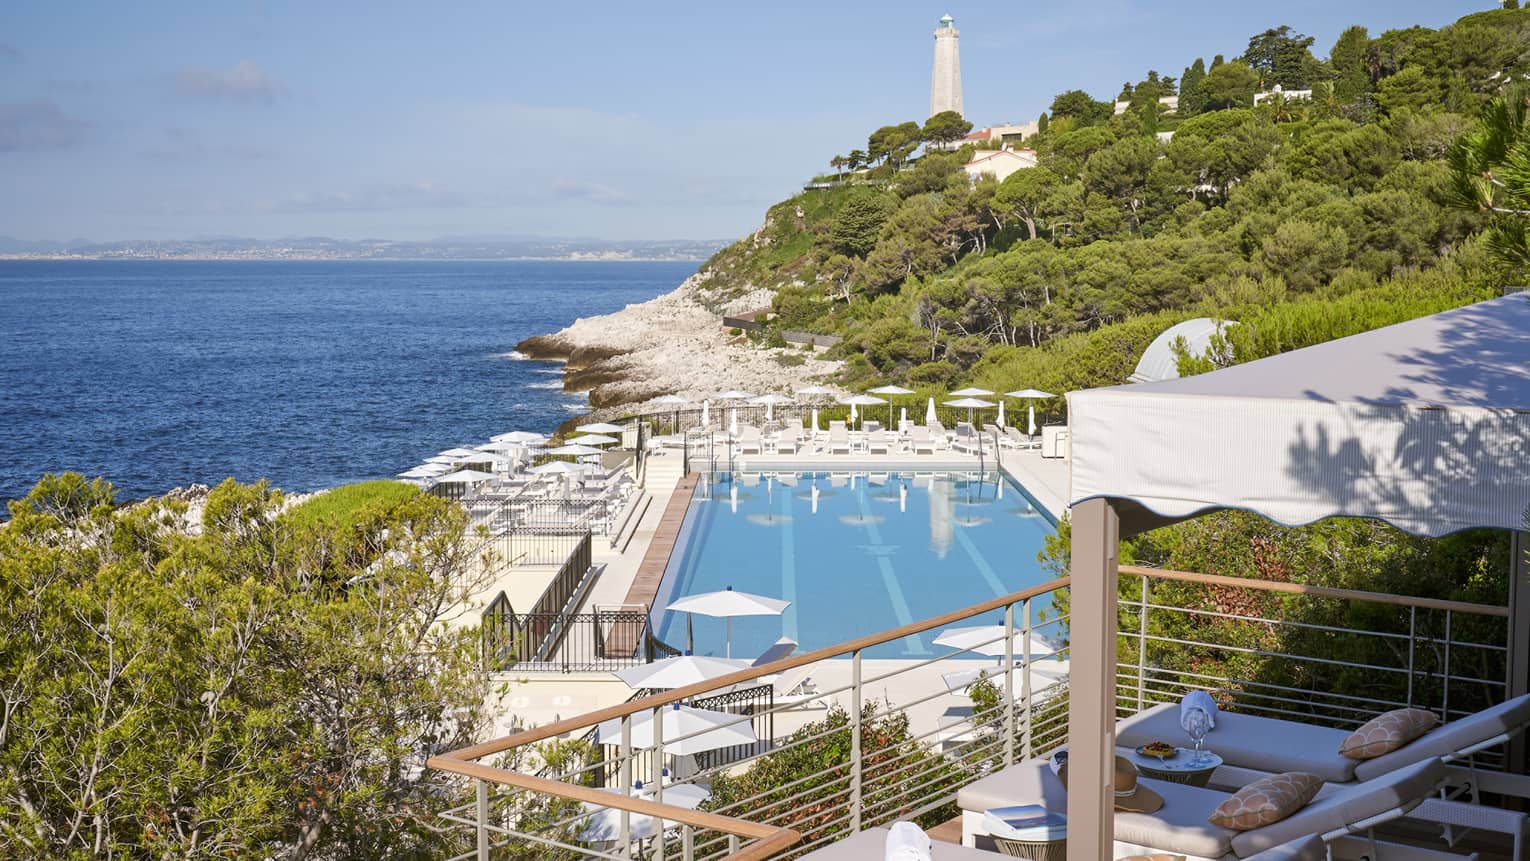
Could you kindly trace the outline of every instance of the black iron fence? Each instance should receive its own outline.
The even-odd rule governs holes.
[[[544,526],[525,525],[493,532],[485,538],[478,551],[480,557],[487,556],[491,561],[491,569],[497,571],[516,565],[563,565],[577,550],[581,542],[588,542],[591,530],[570,525]]]
[[[704,430],[726,431],[736,418],[738,425],[809,428],[812,422],[813,407],[793,404],[772,407],[747,403],[736,406],[714,403],[705,412],[699,407],[648,413],[622,420],[650,425],[653,435],[680,434]],[[881,427],[895,429],[904,411],[912,423],[925,424],[928,403],[895,398],[890,411],[888,405],[874,405],[856,408],[857,421],[855,427],[864,428],[866,422],[877,422]],[[818,406],[818,428],[827,431],[830,421],[849,421],[851,407],[842,404],[832,403]],[[970,418],[967,408],[951,407],[936,403],[936,419],[949,429]],[[1005,424],[1025,429],[1027,416],[1024,405],[1009,401],[1006,406]],[[996,422],[998,411],[995,407],[971,411],[970,417],[986,426]],[[1065,423],[1062,413],[1036,410],[1036,426]]]
[[[515,614],[506,603],[495,601],[484,614],[483,624],[485,664],[489,671],[521,670],[535,672],[605,671],[647,663],[674,651],[653,638],[646,609],[599,609],[581,613],[560,612]]]

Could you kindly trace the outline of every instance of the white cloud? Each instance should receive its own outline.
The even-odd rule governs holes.
[[[173,83],[177,93],[190,98],[248,104],[270,105],[289,94],[286,86],[253,61],[244,60],[225,70],[220,70],[198,65],[183,66],[175,75]]]

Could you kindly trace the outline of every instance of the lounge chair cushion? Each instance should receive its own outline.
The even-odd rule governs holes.
[[[1314,801],[1292,816],[1262,828],[1237,833],[1232,842],[1233,851],[1242,858],[1309,835],[1354,830],[1356,824],[1385,813],[1411,810],[1439,785],[1446,775],[1446,768],[1439,759],[1431,759],[1372,780],[1359,783]]]
[[[1386,712],[1372,719],[1345,738],[1338,749],[1341,754],[1352,759],[1361,760],[1369,759],[1385,754],[1402,747],[1435,727],[1438,721],[1433,712],[1415,708],[1404,708]]]
[[[1447,756],[1474,746],[1501,734],[1520,729],[1530,722],[1530,693],[1448,723],[1428,732],[1411,743],[1390,753],[1357,763],[1354,776],[1362,780],[1368,780],[1423,759]]]
[[[885,857],[886,843],[889,832],[887,828],[871,828],[818,849],[802,857],[802,861],[880,861]],[[941,841],[933,841],[931,849],[931,861],[992,861],[998,857],[994,853]]]
[[[1116,861],[1185,861],[1185,856],[1168,853],[1154,853],[1152,854],[1141,854],[1128,856]]]
[[[1316,774],[1329,783],[1346,783],[1355,780],[1357,762],[1338,754],[1338,746],[1347,734],[1345,730],[1224,711],[1217,714],[1217,727],[1206,737],[1206,747],[1221,755],[1228,764],[1273,773],[1300,771]],[[1178,703],[1172,702],[1159,705],[1121,721],[1117,728],[1117,744],[1134,748],[1158,740],[1173,742],[1186,738],[1180,725]]]
[[[1164,806],[1152,815],[1117,811],[1115,815],[1115,840],[1176,854],[1218,858],[1229,853],[1235,832],[1209,823],[1208,816],[1228,794],[1212,790],[1140,777],[1140,783],[1163,798]],[[1019,804],[1040,804],[1052,810],[1066,812],[1066,789],[1043,759],[1035,759],[1007,768],[958,790],[958,805],[965,810],[981,812],[993,808]]]
[[[1241,788],[1219,805],[1209,818],[1212,823],[1235,830],[1244,831],[1269,825],[1291,816],[1311,801],[1324,783],[1317,775],[1301,772],[1286,772],[1259,779]]]
[[[1245,861],[1327,861],[1327,846],[1318,835],[1309,835],[1308,837],[1288,842],[1248,857]]]

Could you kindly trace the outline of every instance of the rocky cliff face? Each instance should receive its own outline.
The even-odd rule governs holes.
[[[515,348],[532,359],[567,361],[564,388],[568,391],[588,391],[590,402],[597,415],[633,411],[651,399],[674,392],[698,401],[718,391],[735,388],[761,393],[790,391],[837,371],[840,363],[820,360],[807,350],[758,348],[746,339],[733,337],[721,326],[721,315],[769,305],[770,290],[713,290],[711,270],[704,268],[672,292],[612,314],[579,319],[560,332],[529,338]]]

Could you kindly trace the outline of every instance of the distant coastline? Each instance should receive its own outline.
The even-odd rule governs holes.
[[[153,240],[34,242],[0,237],[0,260],[69,261],[73,260],[232,261],[250,260],[297,261],[349,260],[420,261],[633,262],[702,262],[728,243],[723,240],[612,240],[524,237],[456,239],[413,241],[373,239],[341,240],[324,237],[305,237],[268,240],[241,238],[178,240]]]

